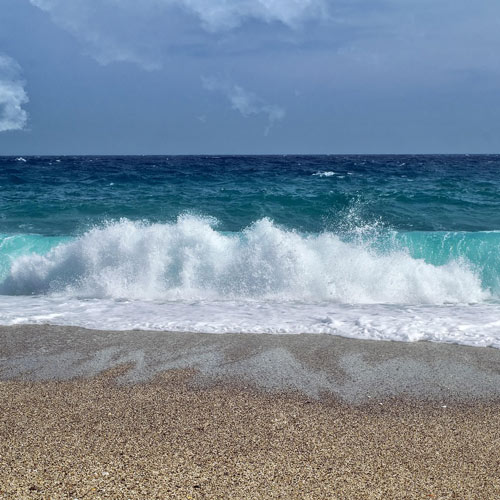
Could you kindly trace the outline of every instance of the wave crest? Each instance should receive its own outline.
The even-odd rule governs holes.
[[[482,289],[480,279],[465,261],[457,260],[438,266],[413,258],[404,250],[378,251],[359,242],[345,242],[333,233],[303,235],[277,227],[270,219],[261,219],[240,233],[227,234],[217,231],[213,220],[192,216],[182,216],[173,224],[149,224],[124,220],[91,230],[74,240],[58,245],[45,255],[32,254],[18,257],[12,263],[9,274],[0,286],[0,293],[7,295],[24,295],[60,293],[75,297],[156,300],[235,299],[268,299],[308,301],[328,301],[353,304],[374,303],[431,304],[480,302],[488,298],[488,292]]]

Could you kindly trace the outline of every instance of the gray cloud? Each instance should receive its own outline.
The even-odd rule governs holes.
[[[267,125],[264,134],[268,135],[273,125],[278,121],[282,120],[286,114],[285,109],[279,106],[267,103],[255,94],[233,83],[213,77],[202,77],[202,84],[205,89],[211,91],[217,91],[223,93],[229,101],[233,110],[238,111],[244,117],[261,114],[267,116]]]
[[[205,29],[215,31],[231,29],[241,25],[246,21],[252,19],[269,23],[278,22],[292,28],[297,27],[305,21],[311,19],[320,19],[328,17],[327,4],[322,0],[247,0],[239,1],[215,0],[172,0],[172,2],[180,5],[198,17]],[[164,0],[169,4],[169,0]]]
[[[28,115],[22,106],[28,102],[28,97],[24,87],[24,83],[20,78],[20,68],[16,61],[9,57],[0,54],[0,132],[12,130],[20,130],[24,128],[27,122]]]
[[[146,14],[147,8],[156,0],[143,0],[134,4],[130,3],[126,0],[30,0],[31,4],[49,14],[53,22],[70,33],[83,44],[86,52],[98,62],[104,66],[112,62],[128,62],[137,64],[147,70],[158,69],[161,65],[152,55],[148,46],[145,51],[141,44],[140,30],[147,32],[147,22],[143,24],[140,14]]]
[[[234,31],[251,22],[256,22],[266,26],[273,24],[290,31],[298,30],[305,22],[324,20],[328,18],[327,0],[241,0],[237,1],[219,0],[140,0],[30,0],[32,5],[48,13],[56,24],[72,34],[82,43],[89,54],[101,64],[124,61],[135,63],[147,69],[156,69],[161,66],[165,53],[183,46],[206,45],[207,40]]]
[[[409,57],[417,58],[423,67],[432,66],[452,71],[497,66],[496,52],[490,48],[498,42],[498,16],[500,12],[498,0],[482,0],[472,7],[469,0],[196,0],[30,0],[31,4],[47,12],[55,23],[75,36],[83,45],[86,51],[101,64],[123,61],[134,63],[148,70],[160,68],[169,55],[183,51],[197,53],[253,50],[257,47],[264,47],[268,52],[275,44],[292,49],[300,45],[308,49],[322,47],[330,54],[335,54],[337,50],[354,64],[384,65],[385,59],[391,67],[397,64],[405,65]],[[410,67],[415,68],[414,61],[410,61]]]

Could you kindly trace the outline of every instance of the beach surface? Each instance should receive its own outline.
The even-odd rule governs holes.
[[[354,340],[327,335],[202,334],[140,331],[100,331],[81,328],[31,325],[0,328],[0,498],[475,498],[500,498],[500,350],[423,342],[413,343]]]

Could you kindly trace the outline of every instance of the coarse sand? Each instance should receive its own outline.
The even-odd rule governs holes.
[[[54,381],[0,380],[0,499],[42,498],[47,499],[127,498],[162,499],[178,498],[241,499],[277,498],[346,499],[500,499],[500,403],[493,401],[442,404],[436,401],[397,397],[357,404],[349,404],[327,395],[318,399],[299,393],[258,389],[240,384],[216,383],[201,386],[196,384],[193,370],[168,370],[143,383],[118,383],[117,377],[130,368],[122,364],[94,377]]]

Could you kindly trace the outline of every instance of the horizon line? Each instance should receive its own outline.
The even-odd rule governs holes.
[[[90,156],[107,157],[275,157],[298,156],[500,156],[500,152],[494,153],[478,153],[473,153],[78,153],[74,154],[70,153],[64,153],[60,154],[54,153],[32,154],[0,154],[0,158],[33,157],[86,157]]]

